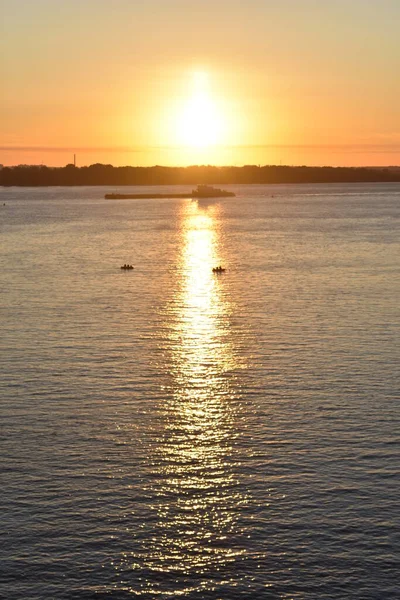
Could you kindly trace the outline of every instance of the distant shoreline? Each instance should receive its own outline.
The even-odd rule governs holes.
[[[300,184],[337,183],[393,183],[400,182],[400,167],[328,167],[282,166],[268,165],[264,166],[250,165],[239,167],[226,166],[222,167],[208,166],[174,167],[155,166],[151,167],[114,167],[110,165],[96,164],[86,167],[78,167],[71,164],[64,167],[55,167],[22,165],[10,167],[1,167],[0,172],[0,187],[46,187],[110,186],[194,185],[202,184],[217,185],[268,184]]]

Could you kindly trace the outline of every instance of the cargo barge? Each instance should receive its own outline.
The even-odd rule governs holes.
[[[229,191],[224,190],[205,185],[200,185],[195,189],[190,192],[184,193],[162,193],[128,194],[111,193],[105,195],[105,199],[149,199],[172,198],[191,198],[195,199],[202,198],[236,197],[234,193]]]

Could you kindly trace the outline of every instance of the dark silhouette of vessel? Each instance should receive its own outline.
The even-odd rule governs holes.
[[[196,189],[192,190],[191,196],[195,198],[208,198],[229,197],[235,197],[235,193],[206,185],[198,185]]]
[[[232,192],[206,185],[199,185],[189,193],[179,193],[175,194],[171,193],[153,194],[123,194],[113,193],[104,195],[106,199],[148,199],[171,198],[191,198],[195,199],[210,198],[235,197],[235,194]]]

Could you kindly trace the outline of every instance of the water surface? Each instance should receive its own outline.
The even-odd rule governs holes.
[[[399,421],[399,246],[400,184],[365,184],[361,185],[292,185],[232,187],[238,196],[215,201],[167,200],[103,200],[110,188],[0,189],[1,247],[1,334],[0,383],[1,413],[1,502],[0,593],[9,600],[59,598],[316,599],[399,599],[398,575]],[[222,264],[227,270],[221,275],[212,274],[212,267]],[[124,273],[119,266],[131,262],[136,269]]]

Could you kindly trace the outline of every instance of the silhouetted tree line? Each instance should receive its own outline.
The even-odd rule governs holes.
[[[249,165],[241,167],[228,166],[224,167],[207,166],[173,167],[154,166],[150,167],[114,167],[108,164],[96,164],[79,168],[69,164],[61,168],[52,168],[45,166],[20,165],[0,168],[0,186],[78,186],[95,185],[104,186],[182,184],[194,185],[199,184],[258,184],[281,183],[336,183],[359,182],[400,182],[400,168],[366,168],[287,166],[263,166]]]

